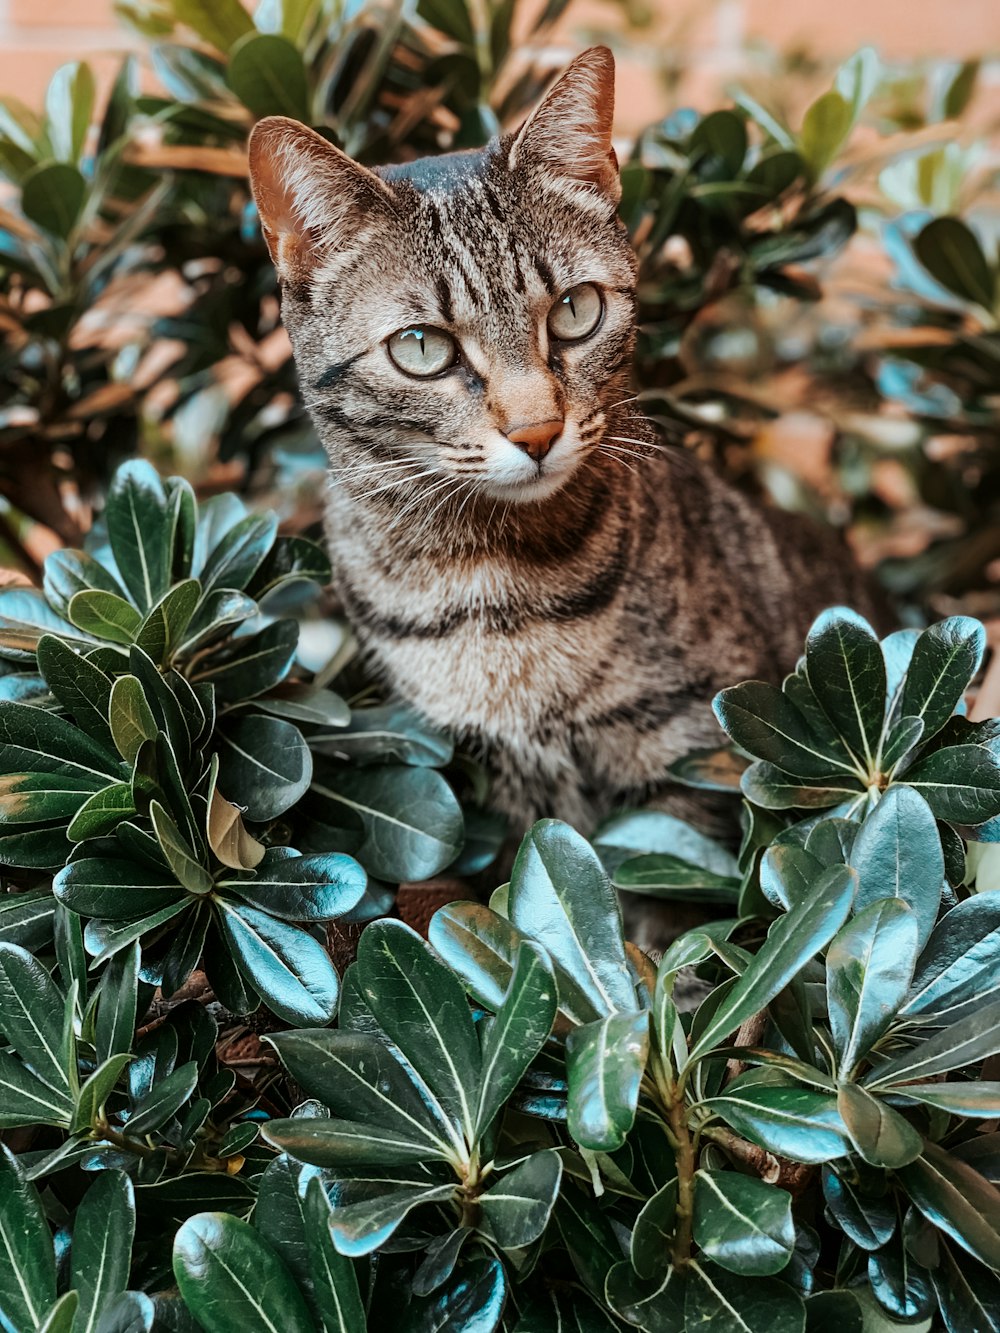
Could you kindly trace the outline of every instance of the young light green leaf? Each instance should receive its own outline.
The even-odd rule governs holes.
[[[158,729],[141,683],[134,675],[124,675],[117,678],[112,688],[110,700],[110,724],[113,737],[120,754],[126,762],[133,764],[144,741],[154,739]]]
[[[214,882],[212,876],[196,857],[190,846],[182,836],[174,821],[160,802],[153,800],[150,804],[150,818],[160,847],[177,880],[191,893],[201,895],[211,892]]]
[[[130,603],[112,594],[99,590],[85,590],[74,595],[69,605],[68,612],[71,621],[79,629],[96,638],[116,644],[128,645],[133,642],[141,624],[142,617]]]

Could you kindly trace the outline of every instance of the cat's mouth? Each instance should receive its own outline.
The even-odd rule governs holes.
[[[535,474],[514,480],[488,478],[482,486],[483,492],[490,497],[508,503],[528,504],[542,501],[560,490],[570,478],[573,468],[562,464],[547,468],[543,465]]]

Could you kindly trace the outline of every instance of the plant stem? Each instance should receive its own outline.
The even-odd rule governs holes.
[[[676,1222],[671,1250],[671,1256],[674,1267],[683,1270],[691,1260],[693,1217],[694,1179],[697,1161],[695,1145],[690,1130],[681,1095],[671,1100],[668,1110],[668,1117],[673,1136],[676,1142],[675,1155],[677,1170],[677,1199]]]

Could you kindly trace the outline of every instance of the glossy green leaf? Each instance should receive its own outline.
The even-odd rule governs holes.
[[[71,714],[78,725],[106,749],[111,743],[108,715],[111,691],[111,680],[106,674],[54,635],[46,634],[39,639],[37,651],[38,667],[52,692],[63,708]]]
[[[881,1184],[880,1193],[871,1181],[848,1165],[843,1171],[824,1166],[822,1170],[822,1186],[824,1200],[834,1219],[851,1241],[865,1251],[873,1251],[884,1246],[896,1230],[897,1220],[895,1202],[886,1187],[884,1174],[867,1173]]]
[[[897,1111],[856,1084],[844,1083],[839,1087],[837,1104],[841,1117],[856,1150],[865,1161],[874,1166],[892,1168],[903,1167],[920,1155],[922,1144],[922,1135]]]
[[[73,1333],[91,1333],[96,1329],[103,1307],[127,1288],[135,1223],[134,1189],[131,1180],[120,1170],[106,1170],[98,1173],[79,1206],[76,1214],[71,1255],[71,1282],[81,1298]]]
[[[134,861],[111,857],[87,858],[70,862],[53,880],[53,890],[56,897],[72,910],[85,917],[94,916],[123,921],[160,912],[183,897],[183,889],[166,870],[160,871]]]
[[[847,1130],[838,1112],[836,1095],[806,1088],[762,1085],[731,1087],[705,1103],[706,1107],[720,1116],[740,1134],[773,1153],[806,1163],[828,1162],[844,1155],[851,1148]]]
[[[51,1306],[47,1312],[44,1321],[38,1325],[38,1333],[71,1333],[76,1317],[79,1305],[79,1294],[75,1291],[68,1291]]]
[[[37,1124],[68,1126],[72,1118],[72,1100],[65,1094],[59,1093],[27,1070],[20,1060],[4,1049],[0,1054],[0,1127],[16,1127]]]
[[[247,592],[260,603],[269,593],[288,584],[305,580],[324,586],[331,580],[331,570],[329,558],[319,544],[301,536],[279,536],[246,587]],[[298,0],[307,4],[309,0]]]
[[[400,1333],[435,1333],[450,1326],[466,1333],[493,1333],[499,1326],[507,1295],[507,1285],[503,1265],[496,1257],[475,1259],[461,1266],[443,1288],[431,1296],[413,1299],[400,1326]]]
[[[542,1235],[548,1223],[560,1187],[563,1165],[556,1151],[548,1150],[533,1154],[511,1171],[506,1173],[479,1198],[479,1204],[490,1230],[498,1245],[505,1250],[516,1250],[530,1244]]]
[[[306,72],[301,55],[293,43],[283,36],[250,32],[240,39],[232,49],[226,73],[228,85],[255,116],[284,115],[301,121],[309,119],[309,104]]]
[[[973,1002],[982,1003],[1000,997],[1000,980],[997,976],[996,960],[1000,951],[1000,898],[991,894],[978,894],[958,904],[945,914],[935,928],[918,961],[909,995],[901,1009],[902,1013],[944,1013]]]
[[[937,918],[944,875],[944,857],[935,819],[926,801],[918,793],[906,786],[892,786],[885,794],[861,827],[850,854],[850,863],[858,873],[859,882],[855,908],[859,912],[880,899],[899,898],[912,908],[921,947],[927,941]]]
[[[985,632],[981,623],[969,617],[956,616],[937,623],[922,632],[914,645],[902,689],[900,710],[903,715],[920,717],[924,723],[924,738],[928,739],[937,733],[951,717],[980,666],[985,648]]]
[[[1000,999],[976,1008],[965,1017],[937,1031],[914,1046],[877,1065],[865,1081],[870,1087],[881,1087],[913,1081],[923,1081],[942,1073],[977,1063],[1000,1051]]]
[[[426,1139],[412,1132],[402,1134],[378,1125],[368,1125],[349,1119],[295,1117],[269,1121],[265,1138],[298,1160],[326,1168],[387,1167],[420,1162],[440,1154],[429,1150]]]
[[[476,1111],[480,1098],[482,1064],[479,1043],[466,997],[456,977],[442,965],[416,933],[400,922],[385,920],[372,923],[361,937],[357,957],[362,993],[380,1026],[405,1055],[453,1121],[463,1131],[470,1146],[474,1141]]]
[[[298,801],[308,788],[312,777],[312,757],[300,731],[293,724],[277,718],[253,715],[228,723],[218,736],[221,767],[220,782],[229,799],[244,807],[249,820],[264,822],[278,817]]]
[[[902,899],[888,896],[865,907],[837,933],[827,953],[827,999],[830,1024],[841,1073],[847,1075],[886,1031],[901,1006],[910,985],[918,947],[918,927],[915,915]]]
[[[333,1243],[330,1231],[331,1208],[320,1180],[314,1177],[308,1180],[303,1207],[306,1239],[317,1304],[327,1333],[365,1333],[366,1322],[353,1263],[338,1252]]]
[[[96,589],[108,592],[120,597],[125,597],[124,588],[105,566],[83,551],[66,549],[59,549],[49,554],[45,559],[43,585],[45,596],[51,607],[66,618],[70,600],[75,593],[89,589]]]
[[[0,1319],[8,1329],[29,1330],[41,1325],[46,1311],[56,1298],[56,1266],[50,1230],[36,1188],[25,1178],[22,1168],[13,1153],[5,1145],[0,1147]]]
[[[315,1333],[315,1326],[297,1286],[276,1253],[247,1222],[224,1212],[205,1212],[187,1219],[174,1237],[173,1258],[174,1275],[187,1306],[208,1333],[293,1333]]]
[[[109,961],[102,977],[100,996],[97,1009],[94,1041],[98,1061],[102,1062],[117,1054],[130,1052],[137,1015],[137,995],[140,955],[138,944],[134,943],[119,952]]]
[[[475,1121],[477,1138],[490,1126],[550,1034],[557,1010],[557,990],[555,977],[544,951],[526,940],[518,949],[513,975],[502,1004],[486,1030],[482,1046],[482,1077],[479,1103]]]
[[[650,1333],[685,1333],[684,1304],[687,1284],[686,1275],[670,1266],[663,1275],[649,1280],[640,1279],[628,1261],[614,1265],[608,1274],[606,1285],[606,1298],[612,1309],[630,1325],[637,1325]]]
[[[98,590],[87,590],[75,594],[71,600],[68,613],[73,624],[88,634],[115,644],[127,645],[133,642],[141,624],[141,615],[129,602],[110,593]]]
[[[791,1194],[775,1186],[734,1171],[708,1171],[701,1169],[695,1175],[694,1239],[706,1258],[735,1273],[750,1276],[772,1275],[786,1268],[795,1246],[795,1229],[791,1209]]]
[[[115,782],[101,788],[90,796],[80,805],[67,827],[67,837],[72,841],[80,842],[95,838],[105,837],[113,833],[118,824],[132,817],[136,813],[132,795],[132,786],[130,782]]]
[[[808,896],[824,870],[823,863],[800,847],[792,845],[771,845],[766,850],[760,864],[760,885],[765,897],[775,906],[787,911]]]
[[[209,893],[213,886],[213,877],[202,864],[181,834],[172,818],[158,801],[154,800],[150,803],[150,818],[160,847],[166,860],[177,879],[189,892],[200,895]]]
[[[607,871],[612,875],[617,866],[638,854],[651,853],[665,854],[705,868],[722,877],[739,877],[738,861],[728,849],[683,820],[660,811],[639,810],[612,816],[601,824],[591,840]]]
[[[640,1085],[649,1054],[649,1012],[615,1013],[571,1031],[566,1042],[566,1061],[569,1084],[568,1105],[568,1130],[575,1141],[592,1151],[609,1152],[621,1147],[635,1119]]]
[[[453,1180],[443,1183],[429,1177],[419,1181],[405,1175],[405,1171],[419,1169],[400,1167],[395,1170],[388,1168],[372,1181],[367,1197],[344,1205],[336,1204],[330,1222],[330,1229],[336,1249],[344,1256],[356,1258],[369,1254],[383,1246],[413,1209],[424,1204],[450,1200],[456,1192],[457,1182]]]
[[[314,1167],[304,1166],[282,1153],[272,1159],[260,1178],[253,1218],[254,1227],[262,1238],[271,1246],[287,1268],[305,1298],[311,1312],[315,1314],[317,1287],[312,1278],[306,1226],[316,1225],[318,1220],[312,1216],[307,1224],[305,1195],[308,1182],[319,1174]],[[322,1229],[327,1229],[329,1205],[323,1195]]]
[[[973,743],[942,748],[927,755],[905,773],[905,781],[922,795],[938,819],[960,824],[979,824],[1000,814],[1000,761],[985,747]]]
[[[26,950],[12,944],[0,944],[0,1030],[28,1069],[60,1098],[65,1098],[70,1091],[71,1077],[63,1044],[63,1021],[64,997],[47,972]]]
[[[751,1016],[765,1008],[798,974],[809,960],[830,941],[850,913],[856,885],[856,873],[844,866],[833,866],[816,883],[813,895],[803,901],[772,925],[765,942],[719,1007],[690,1050],[689,1063],[693,1064]]]
[[[125,1052],[111,1056],[96,1068],[82,1085],[71,1127],[73,1133],[83,1132],[95,1126],[107,1099],[118,1084],[122,1073],[132,1058],[131,1053]]]
[[[189,579],[175,585],[159,599],[149,611],[135,636],[135,642],[156,663],[161,664],[167,662],[182,641],[201,596],[201,585],[197,580]]]
[[[440,767],[450,762],[454,746],[445,735],[434,730],[410,709],[397,704],[388,706],[356,709],[349,712],[333,733],[317,733],[309,737],[310,746],[319,752],[366,763],[392,761],[418,766]]]
[[[635,1012],[636,1000],[625,954],[619,905],[609,880],[592,848],[569,826],[553,819],[537,822],[522,841],[510,878],[509,909],[511,923],[536,940],[562,969],[575,979],[592,1006],[594,1018],[619,1011]]]
[[[144,741],[154,739],[157,733],[157,727],[141,684],[135,676],[123,675],[116,680],[112,688],[110,702],[110,724],[115,743],[124,760],[130,764],[134,762]]]
[[[156,1083],[134,1106],[128,1124],[128,1133],[139,1138],[165,1125],[189,1099],[195,1088],[198,1077],[198,1067],[194,1060],[174,1070]]]
[[[50,891],[46,889],[42,891],[7,893],[0,895],[0,942],[19,945],[31,952],[45,945],[51,940],[56,902]]]
[[[339,979],[330,959],[321,945],[306,932],[255,909],[219,899],[217,904],[223,933],[241,972],[277,1015],[296,1027],[329,1022],[335,1015],[339,993]]]
[[[76,813],[94,791],[96,779],[82,775],[39,773],[19,773],[0,776],[0,826],[28,825],[46,821],[65,820],[72,821]]]
[[[915,1205],[930,1222],[950,1236],[964,1249],[992,1269],[1000,1268],[1000,1191],[970,1166],[935,1144],[926,1142],[922,1157],[898,1170],[898,1177]]]
[[[304,856],[279,856],[273,848],[258,866],[253,877],[220,878],[217,887],[270,914],[289,921],[327,921],[343,915],[357,905],[365,892],[366,878],[364,870],[353,858],[335,853]]]
[[[140,612],[145,613],[167,592],[170,576],[170,536],[171,526],[163,484],[149,461],[136,459],[121,465],[114,475],[105,510],[109,540],[121,577]],[[141,621],[141,615],[134,625],[132,638]]]
[[[886,703],[886,674],[884,661],[878,641],[867,621],[845,608],[835,608],[819,616],[810,630],[806,645],[806,667],[810,686],[821,708],[855,755],[874,772]]]
[[[1000,1116],[1000,1082],[980,1080],[976,1081],[915,1084],[908,1084],[896,1090],[921,1103],[944,1110],[953,1115],[976,1119],[988,1119]]]
[[[685,1328],[710,1333],[803,1333],[805,1312],[801,1298],[785,1283],[767,1278],[748,1283],[715,1264],[699,1259],[692,1262],[686,1287],[685,1308]]]
[[[41,772],[97,778],[102,787],[109,779],[121,776],[117,756],[67,721],[41,709],[20,703],[0,702],[0,770],[7,773]]]
[[[296,1082],[339,1117],[356,1119],[362,1124],[382,1127],[422,1144],[424,1157],[448,1156],[451,1148],[449,1126],[443,1110],[421,1092],[382,1040],[362,1033],[321,1029],[275,1034],[268,1038]],[[268,1126],[264,1135],[270,1137],[272,1126]]]
[[[354,854],[372,875],[391,882],[419,880],[434,876],[452,862],[461,849],[463,833],[461,810],[452,790],[440,773],[427,768],[387,765],[366,769],[349,769],[325,774],[314,782],[312,792],[335,806],[333,822],[353,820],[362,833]]]
[[[713,699],[713,708],[720,723],[730,737],[741,749],[787,773],[806,779],[836,779],[838,774],[853,774],[853,767],[831,747],[824,749],[822,740],[814,736],[806,720],[794,705],[777,687],[757,681],[750,681],[722,691]]]

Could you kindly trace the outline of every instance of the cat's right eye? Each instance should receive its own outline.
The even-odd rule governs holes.
[[[426,378],[440,374],[454,364],[457,357],[457,345],[450,335],[439,329],[421,326],[414,326],[400,331],[390,336],[386,343],[389,356],[397,367],[406,374],[416,377]]]

